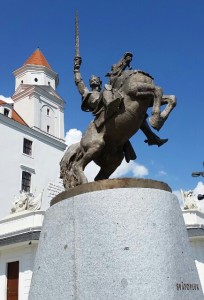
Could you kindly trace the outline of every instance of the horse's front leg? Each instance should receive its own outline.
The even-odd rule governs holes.
[[[155,97],[153,106],[152,115],[149,120],[152,127],[156,129],[156,130],[160,130],[163,125],[167,119],[170,113],[174,108],[176,105],[176,97],[173,95],[166,95],[162,96],[162,91],[159,87],[159,89],[157,89],[157,97]],[[159,105],[166,105],[165,109],[161,112],[160,113],[160,109]]]
[[[162,126],[164,122],[163,121],[161,117],[161,113],[160,109],[162,100],[162,97],[163,93],[161,88],[156,87],[155,89],[155,93],[153,102],[152,115],[149,119],[149,121],[151,125],[154,129],[159,130]]]
[[[167,119],[169,115],[176,105],[176,97],[173,95],[164,95],[162,98],[161,105],[165,105],[166,103],[166,105],[165,109],[161,112],[161,117],[164,121],[164,123]]]

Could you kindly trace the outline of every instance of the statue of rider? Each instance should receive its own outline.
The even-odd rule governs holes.
[[[79,91],[82,96],[82,102],[81,106],[82,110],[88,112],[92,112],[96,116],[103,106],[104,112],[105,110],[104,117],[106,119],[112,116],[118,109],[122,99],[122,97],[116,90],[112,91],[111,85],[105,85],[104,89],[101,93],[102,82],[98,76],[92,75],[89,80],[89,84],[91,89],[91,91],[87,88],[83,81],[80,71],[80,66],[82,61],[80,57],[75,57],[74,62],[74,69],[75,83]]]
[[[88,89],[83,81],[80,71],[82,60],[80,56],[76,56],[74,60],[74,71],[75,83],[79,91],[82,96],[82,102],[81,106],[82,110],[88,112],[92,112],[96,117],[94,121],[96,126],[96,127],[100,127],[104,122],[116,113],[122,101],[122,96],[118,90],[113,88],[113,83],[115,78],[121,75],[128,66],[130,70],[130,63],[132,59],[132,53],[126,52],[117,64],[113,65],[110,73],[106,73],[110,78],[109,84],[105,84],[103,91],[102,90],[102,82],[98,76],[92,75],[89,81],[91,91]],[[146,113],[146,117],[143,122],[140,128],[147,138],[145,141],[149,145],[157,145],[158,147],[162,145],[168,141],[168,139],[160,139],[150,128],[146,120],[148,116]],[[130,152],[134,151],[132,147],[128,141],[128,149],[130,145],[131,146],[129,150]],[[131,155],[134,156],[136,159],[136,155]]]

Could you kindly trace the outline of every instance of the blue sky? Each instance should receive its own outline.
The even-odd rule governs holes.
[[[169,142],[160,148],[153,146],[149,147],[143,142],[145,138],[141,132],[131,139],[138,157],[136,162],[148,169],[148,175],[144,177],[163,181],[169,184],[173,190],[182,189],[186,190],[193,189],[202,178],[191,178],[192,171],[203,171],[202,161],[204,160],[203,149],[204,98],[203,94],[204,80],[204,40],[203,36],[204,24],[204,0],[174,0],[170,1],[162,0],[129,0],[128,2],[112,0],[94,1],[90,0],[60,1],[47,0],[35,1],[24,0],[14,1],[8,0],[1,3],[0,18],[1,22],[0,33],[1,38],[0,57],[0,94],[8,97],[14,93],[14,79],[12,72],[23,64],[35,49],[39,46],[41,50],[54,70],[59,73],[60,81],[58,92],[66,102],[65,117],[65,131],[75,128],[83,132],[92,118],[91,114],[80,111],[81,99],[74,84],[73,73],[75,13],[78,9],[80,25],[80,50],[83,61],[81,70],[84,81],[88,84],[88,78],[93,74],[99,75],[105,84],[107,80],[104,75],[110,70],[111,65],[119,60],[125,51],[131,51],[133,55],[132,68],[146,71],[153,76],[157,85],[162,87],[165,94],[175,94],[177,98],[177,106],[159,133],[162,138],[169,138]]]

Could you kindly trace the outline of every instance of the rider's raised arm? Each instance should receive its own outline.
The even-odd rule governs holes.
[[[82,78],[80,73],[78,69],[77,71],[74,71],[75,83],[78,89],[78,90],[82,96],[89,92],[88,88],[85,85]]]
[[[86,87],[84,83],[80,72],[81,58],[79,57],[75,57],[74,62],[74,75],[75,83],[79,91],[82,96],[86,94],[88,92],[89,92],[88,88]]]

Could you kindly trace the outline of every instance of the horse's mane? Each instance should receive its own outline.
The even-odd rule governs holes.
[[[149,77],[153,80],[155,79],[150,75],[150,74],[145,72],[141,70],[136,70],[136,72],[140,73]]]
[[[138,73],[148,77],[152,80],[154,80],[154,79],[150,74],[145,72],[141,70],[125,70],[118,76],[119,75],[111,76],[110,77],[109,83],[114,87],[115,83],[117,80],[118,79],[123,78],[122,82],[120,83],[122,84],[124,83],[124,79],[125,80],[129,77],[134,74],[137,74]]]

